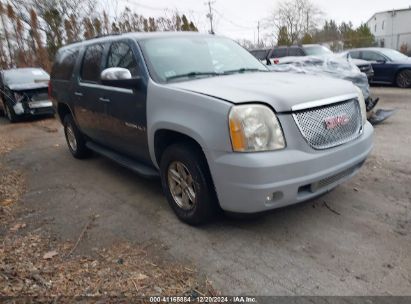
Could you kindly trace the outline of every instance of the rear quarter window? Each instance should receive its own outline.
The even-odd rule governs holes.
[[[56,57],[51,73],[51,78],[53,79],[66,80],[70,80],[72,76],[75,64],[79,53],[78,49],[66,49],[59,52]]]

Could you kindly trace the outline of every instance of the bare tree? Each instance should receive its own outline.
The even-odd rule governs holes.
[[[312,33],[317,27],[322,18],[323,12],[309,0],[285,0],[279,4],[272,17],[272,22],[276,35],[286,32],[288,36],[288,41],[292,44],[296,43],[307,33]]]
[[[6,12],[2,2],[0,2],[0,16],[2,24],[3,31],[4,33],[4,37],[6,41],[8,54],[9,59],[8,57],[9,62],[8,66],[13,66],[13,57],[12,55],[13,51],[10,36],[8,30],[7,22],[6,17]]]
[[[30,22],[33,39],[35,42],[35,53],[38,53],[37,60],[38,58],[37,63],[47,71],[50,71],[50,62],[45,49],[42,42],[40,33],[39,32],[38,24],[38,20],[36,12],[32,9],[30,12]]]

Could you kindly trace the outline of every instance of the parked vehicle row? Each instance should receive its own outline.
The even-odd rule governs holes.
[[[401,88],[407,88],[411,87],[411,58],[395,50],[383,48],[364,48],[360,49],[356,49],[350,50],[343,54],[352,57],[350,58],[365,60],[372,64],[374,71],[374,76],[371,82],[377,83],[394,84]]]
[[[189,33],[132,33],[98,38],[68,45],[59,50],[52,70],[49,88],[55,109],[64,126],[64,131],[70,152],[77,158],[85,158],[95,151],[146,177],[160,176],[164,192],[171,207],[182,221],[192,224],[207,222],[217,210],[246,213],[260,212],[308,200],[329,191],[358,172],[371,150],[373,129],[367,121],[364,97],[361,91],[349,82],[310,75],[272,73],[247,51],[231,40],[217,36]]]
[[[48,83],[50,78],[47,72],[39,68],[20,68],[18,69],[13,69],[0,71],[0,109],[6,116],[10,122],[14,122],[22,117],[32,115],[53,115],[54,111],[52,104],[48,97]]]
[[[365,48],[361,49],[354,49],[338,54],[344,57],[351,58],[352,62],[360,69],[360,71],[366,74],[370,83],[379,83],[392,84],[402,88],[407,88],[411,87],[411,60],[408,56],[404,55],[397,51],[384,48]],[[271,49],[253,50],[250,52],[264,63],[268,65],[281,63],[285,57],[308,56],[314,56],[321,57],[333,54],[329,49],[324,46],[312,44],[310,45],[280,46]]]

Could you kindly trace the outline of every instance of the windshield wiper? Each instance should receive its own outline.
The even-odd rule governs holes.
[[[224,71],[223,75],[224,74],[231,74],[238,73],[251,72],[255,72],[259,71],[263,72],[267,72],[267,70],[264,70],[256,68],[241,68],[239,69]]]
[[[212,72],[190,72],[188,73],[176,75],[171,76],[167,77],[166,78],[167,81],[180,78],[193,78],[199,76],[216,76],[221,75],[220,73]]]

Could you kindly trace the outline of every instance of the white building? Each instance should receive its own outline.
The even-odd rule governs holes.
[[[407,44],[408,50],[411,50],[411,5],[410,8],[394,10],[376,13],[366,22],[367,25],[376,39],[378,46],[400,50],[402,45]]]

